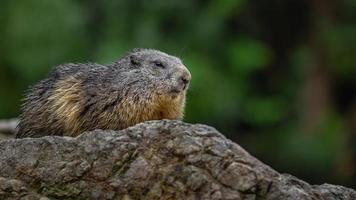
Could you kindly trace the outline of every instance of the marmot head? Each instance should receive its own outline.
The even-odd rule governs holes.
[[[185,67],[180,59],[157,50],[149,49],[135,49],[129,53],[117,62],[112,65],[118,72],[118,82],[123,82],[126,84],[120,84],[125,86],[124,90],[128,96],[132,97],[133,106],[137,109],[141,110],[139,114],[141,118],[140,121],[156,119],[182,119],[184,112],[186,92],[188,88],[191,77],[189,70]]]
[[[163,94],[166,93],[172,94],[174,97],[182,93],[185,93],[188,88],[191,79],[191,75],[188,69],[184,66],[182,62],[179,58],[172,56],[160,51],[152,49],[135,49],[129,53],[124,60],[126,62],[125,65],[130,67],[130,72],[136,76],[140,76],[139,80],[146,81],[146,83],[152,83],[153,85],[149,84],[145,84],[149,87],[151,86],[159,88],[156,89]]]

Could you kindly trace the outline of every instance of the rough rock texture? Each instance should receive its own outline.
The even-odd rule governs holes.
[[[344,187],[326,184],[314,186],[289,175],[280,174],[250,155],[238,145],[227,139],[213,128],[203,125],[194,125],[176,121],[152,121],[137,125],[121,131],[106,131],[98,130],[85,133],[76,138],[62,137],[48,137],[33,139],[4,140],[0,142],[0,199],[131,199],[351,199],[356,199],[356,191]]]

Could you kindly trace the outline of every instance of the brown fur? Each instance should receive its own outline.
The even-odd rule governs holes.
[[[64,128],[69,136],[76,136],[80,130],[81,124],[80,126],[80,121],[79,117],[80,109],[79,102],[81,98],[82,94],[80,86],[80,82],[73,77],[68,78],[60,81],[55,84],[55,88],[53,94],[48,99],[51,103],[50,110],[55,113],[56,117],[64,122]]]
[[[101,113],[98,123],[98,127],[102,129],[122,129],[147,120],[170,119],[182,119],[184,114],[183,115],[185,100],[185,95],[168,96],[153,94],[151,99],[147,99],[147,101],[139,104],[135,103],[132,96],[129,96],[121,102],[121,104],[116,105],[111,112],[105,112]],[[69,77],[56,83],[54,92],[48,99],[51,103],[51,110],[55,113],[57,118],[64,122],[64,126],[67,136],[77,136],[85,129],[82,125],[83,119],[80,118],[80,113],[83,108],[81,107],[80,102],[82,94],[82,90],[80,86],[81,83],[73,77]],[[126,122],[119,125],[114,123],[121,120]]]

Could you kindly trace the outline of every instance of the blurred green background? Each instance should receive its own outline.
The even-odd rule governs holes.
[[[0,15],[0,118],[9,118],[18,116],[22,97],[25,89],[46,76],[51,67],[66,62],[90,62],[108,63],[116,60],[126,52],[136,47],[145,47],[156,48],[182,58],[184,62],[191,71],[193,78],[188,96],[185,122],[202,123],[214,126],[229,138],[241,145],[252,154],[278,171],[292,174],[314,184],[328,182],[356,188],[356,5],[356,0],[249,0],[193,0],[189,1],[175,0],[153,0],[149,1],[139,0],[116,1],[72,0],[1,0]]]

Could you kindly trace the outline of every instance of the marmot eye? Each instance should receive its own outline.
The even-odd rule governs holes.
[[[156,61],[154,62],[155,66],[162,68],[166,68],[165,67],[162,62],[158,61]]]

